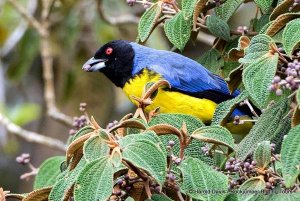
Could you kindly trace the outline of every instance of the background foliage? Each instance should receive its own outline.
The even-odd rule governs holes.
[[[299,200],[300,130],[299,104],[300,94],[299,89],[300,65],[299,43],[300,39],[299,26],[300,7],[297,0],[269,1],[259,0],[252,2],[229,0],[225,1],[185,0],[180,1],[164,0],[153,1],[127,0],[128,5],[135,6],[130,10],[121,4],[112,5],[110,1],[98,1],[98,11],[101,17],[111,24],[138,23],[134,28],[138,31],[136,41],[142,43],[162,39],[162,32],[173,46],[172,51],[185,52],[189,41],[194,42],[198,40],[208,43],[208,39],[202,34],[209,34],[215,37],[210,49],[204,52],[197,60],[211,71],[223,77],[227,81],[230,91],[240,88],[243,92],[236,98],[219,104],[214,115],[211,125],[205,125],[194,117],[182,114],[159,114],[155,111],[146,115],[140,106],[134,114],[129,114],[103,128],[92,118],[87,115],[85,106],[81,105],[82,117],[75,119],[73,129],[67,143],[66,156],[55,156],[44,161],[37,172],[34,184],[34,190],[27,194],[9,194],[0,191],[4,195],[24,200],[188,200]],[[74,65],[81,64],[87,54],[92,54],[93,41],[87,43],[80,40],[89,40],[93,33],[88,29],[92,26],[103,38],[112,28],[100,22],[98,18],[87,14],[81,22],[74,12],[76,3],[67,1],[57,1],[52,11],[53,23],[50,39],[54,41],[51,47],[58,57],[57,66],[65,59],[73,61]],[[24,43],[28,42],[31,48],[21,47],[22,40],[18,42],[19,47],[13,55],[23,55],[15,68],[12,56],[3,57],[3,61],[8,58],[10,66],[5,73],[12,80],[22,80],[39,51],[34,42],[35,34],[34,30],[27,30],[21,38],[29,37]],[[66,83],[64,88],[59,90],[63,101],[67,101],[78,88],[76,83],[82,76],[70,69],[63,72],[56,68],[58,76]],[[15,118],[11,108],[2,110],[17,125],[38,117],[39,110],[31,105],[22,104],[16,111]],[[252,104],[263,112],[258,114],[253,110],[253,119],[230,118],[230,114],[240,104],[253,108]],[[245,17],[239,27],[231,21],[239,7],[248,7],[250,3],[255,7],[249,20]],[[231,132],[226,128],[254,123],[248,134]],[[159,83],[145,88],[146,93],[140,98],[147,99],[164,83]],[[2,42],[6,40],[14,24],[9,25],[3,20]],[[101,115],[105,116],[109,103],[103,101]],[[114,18],[112,12],[128,11]],[[67,14],[64,20],[59,14],[62,10]],[[25,163],[27,158],[23,155],[18,162]],[[27,111],[26,107],[32,107],[25,118],[21,118]],[[11,7],[4,8],[2,13],[11,12]],[[100,95],[90,91],[86,96]],[[91,108],[99,106],[99,98],[96,106],[88,104]],[[5,14],[13,20],[18,17]],[[71,46],[74,51],[63,50]],[[105,13],[105,9],[113,11]],[[196,42],[195,49],[199,47]]]

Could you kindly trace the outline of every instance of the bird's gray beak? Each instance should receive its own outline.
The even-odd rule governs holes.
[[[106,67],[105,62],[108,60],[100,59],[96,59],[93,57],[87,61],[83,66],[82,69],[87,72],[91,72],[98,71],[103,68]]]

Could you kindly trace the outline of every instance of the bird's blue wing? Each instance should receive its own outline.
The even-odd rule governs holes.
[[[164,77],[165,79],[169,81],[173,89],[191,94],[195,96],[202,93],[206,95],[219,96],[219,98],[223,96],[225,100],[237,96],[239,93],[239,91],[235,91],[232,95],[229,91],[226,82],[222,78],[218,76],[213,74],[201,65],[195,61],[179,54],[167,51],[156,50],[139,45],[135,43],[131,43],[135,52],[133,74],[140,72],[143,68],[147,68],[158,73]]]

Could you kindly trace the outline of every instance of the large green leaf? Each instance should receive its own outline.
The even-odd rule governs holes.
[[[249,192],[253,191],[257,191],[256,193],[239,193],[238,196],[238,200],[241,201],[253,201],[257,200],[260,195],[258,192],[259,192],[265,188],[265,182],[263,178],[259,177],[253,177],[249,179],[240,186],[238,190],[242,191],[240,192],[245,192],[249,191]]]
[[[196,130],[195,130],[191,136],[192,138],[197,139],[202,141],[219,145],[223,145],[233,150],[235,149],[234,139],[233,138],[231,134],[226,128],[219,126],[206,126],[208,127],[203,127]]]
[[[139,38],[141,42],[145,42],[148,38],[155,26],[161,14],[162,10],[162,2],[158,2],[154,4],[149,8],[149,9],[145,11],[141,18],[138,26],[138,30]]]
[[[55,184],[52,189],[49,196],[49,200],[54,201],[64,201],[65,199],[66,194],[70,191],[76,180],[79,174],[85,165],[86,163],[87,162],[83,159],[81,159],[79,163],[77,165],[72,171],[68,172],[64,172],[60,175],[58,176],[60,177]]]
[[[84,158],[85,158],[87,162],[89,162],[93,160],[98,159],[109,154],[109,148],[104,140],[99,136],[94,136],[85,141],[84,144],[83,148]]]
[[[279,128],[281,123],[282,123],[282,119],[286,114],[289,108],[286,100],[281,100],[265,110],[262,114],[257,120],[256,124],[251,129],[249,134],[240,142],[236,155],[238,159],[243,160],[251,153],[254,151],[257,146],[258,143],[265,141],[269,141],[280,132],[281,132],[281,129],[277,129]]]
[[[184,16],[187,18],[191,18],[194,12],[194,11],[196,4],[197,0],[183,0],[182,3],[182,11],[184,12]]]
[[[229,117],[234,110],[239,104],[241,102],[248,98],[249,95],[248,95],[247,91],[243,91],[241,94],[233,99],[225,101],[219,104],[216,109],[212,120],[212,125],[220,125],[224,126],[226,123],[227,118]]]
[[[220,6],[215,9],[216,14],[222,19],[225,21],[228,21],[229,19],[234,13],[237,9],[243,2],[243,0],[228,0]]]
[[[206,24],[210,32],[217,37],[218,37],[226,41],[229,41],[230,39],[230,29],[227,23],[218,17],[219,16],[213,15],[211,15],[206,18]]]
[[[123,148],[123,150],[122,154],[123,158],[139,168],[143,169],[149,173],[159,184],[163,184],[163,183],[165,179],[167,166],[167,160],[165,155],[161,148],[151,141],[142,139],[129,144]]]
[[[276,47],[275,43],[272,38],[267,35],[263,34],[260,34],[253,37],[248,48],[246,48],[245,52],[246,54],[244,58],[239,59],[240,62],[243,63],[251,63],[255,60],[266,56],[270,56],[270,51],[271,47]]]
[[[181,163],[178,167],[181,171],[183,176],[183,180],[180,184],[181,191],[195,199],[207,200],[216,201],[222,201],[225,199],[227,192],[227,188],[228,178],[224,175],[222,173],[218,172],[198,159],[189,157],[184,160]],[[215,194],[213,193],[206,193],[209,192],[219,192]]]
[[[271,161],[271,148],[270,141],[264,141],[260,143],[258,143],[257,147],[254,152],[253,156],[255,161],[257,162],[257,166],[264,169],[268,166]]]
[[[273,2],[273,0],[254,0],[256,4],[260,7],[263,12],[266,13],[269,11],[271,6]]]
[[[107,200],[110,196],[112,192],[113,188],[113,179],[114,169],[113,165],[111,161],[108,157],[103,157],[93,161],[87,164],[83,169],[79,175],[76,182],[74,193],[74,198],[79,201],[84,200],[94,201],[103,200]]]
[[[184,48],[189,39],[191,34],[192,24],[192,20],[188,18],[186,18],[185,19],[184,12],[178,12],[173,18],[165,22],[164,28],[166,35],[172,44],[177,48],[182,51]]]
[[[34,189],[37,189],[45,187],[52,186],[56,181],[57,176],[61,173],[60,168],[61,163],[65,160],[65,157],[63,156],[57,156],[49,158],[43,162],[39,168],[38,174],[36,175],[34,183]]]
[[[195,117],[190,115],[180,114],[170,114],[166,113],[164,114],[160,114],[155,116],[150,120],[149,125],[149,126],[153,126],[159,124],[168,124],[173,126],[179,129],[182,127],[183,123],[185,123],[187,128],[188,134],[189,135],[197,129],[203,126],[205,126],[199,119]],[[185,156],[188,156],[200,159],[205,162],[212,165],[214,163],[212,159],[200,151],[199,152],[199,147],[203,147],[206,144],[200,141],[192,141],[192,143],[186,148],[184,152]],[[174,155],[178,155],[180,147],[179,146],[179,142],[177,136],[173,135],[174,134],[170,134],[168,135],[164,135],[159,137],[162,142],[164,146],[167,146],[169,141],[171,140],[175,141],[175,145],[172,150],[173,150]]]
[[[270,57],[261,58],[246,66],[244,70],[242,75],[245,88],[249,93],[249,94],[254,101],[258,106],[260,108],[264,108],[266,105],[269,98],[271,91],[270,93],[269,87],[271,84],[276,72],[278,63],[278,55],[276,52],[275,55]]]
[[[281,156],[282,167],[283,179],[284,177],[286,187],[290,188],[289,187],[293,186],[296,180],[300,173],[300,145],[299,147],[300,139],[300,125],[298,125],[290,130],[287,136],[284,140],[282,145]]]
[[[213,48],[208,51],[205,52],[197,61],[213,73],[215,74],[219,74],[220,73],[220,69],[223,65],[224,67],[224,60],[221,54],[217,49]]]
[[[289,22],[284,29],[283,34],[283,43],[284,49],[289,56],[291,57],[294,50],[299,46],[300,40],[300,28],[299,30],[300,24],[300,20],[299,18]]]

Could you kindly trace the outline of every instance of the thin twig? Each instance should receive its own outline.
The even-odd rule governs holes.
[[[66,147],[64,143],[61,141],[60,140],[45,136],[42,135],[38,133],[26,130],[17,125],[12,122],[6,117],[2,114],[0,112],[0,124],[2,124],[9,132],[18,136],[26,140],[26,141],[41,144],[52,148],[56,148],[63,151],[66,151]]]
[[[28,22],[40,35],[44,34],[45,31],[38,20],[33,17],[28,11],[15,0],[8,0],[9,3],[24,17]]]

